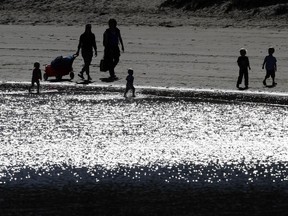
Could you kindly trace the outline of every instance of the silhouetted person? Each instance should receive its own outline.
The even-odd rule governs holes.
[[[104,55],[104,59],[108,67],[109,72],[111,80],[116,78],[114,70],[119,61],[120,54],[119,43],[120,41],[122,48],[123,53],[124,51],[124,47],[120,31],[117,27],[117,23],[115,19],[110,19],[108,23],[109,24],[109,28],[105,30],[103,37]]]
[[[126,78],[127,81],[126,88],[124,95],[125,98],[129,90],[132,90],[132,96],[135,97],[135,88],[133,83],[134,83],[133,71],[130,67],[130,69],[128,69],[128,76]]]
[[[265,57],[262,67],[263,70],[265,65],[266,71],[266,75],[263,81],[263,85],[266,86],[266,79],[268,79],[271,75],[272,81],[272,85],[274,86],[278,83],[275,83],[275,73],[277,70],[277,61],[273,54],[275,51],[275,49],[274,48],[270,48],[269,47],[268,52],[269,55]]]
[[[97,49],[95,35],[92,33],[91,28],[92,28],[91,24],[87,24],[85,28],[85,32],[80,36],[78,47],[76,54],[77,55],[79,55],[79,52],[81,48],[81,52],[84,62],[84,66],[78,75],[81,79],[84,79],[83,73],[86,71],[88,81],[89,80],[91,80],[90,72],[90,68],[89,67],[91,63],[93,55],[93,48],[95,52],[95,56],[97,56]]]
[[[37,92],[39,95],[40,91],[40,81],[38,80],[42,80],[42,77],[40,68],[40,64],[39,62],[35,62],[34,64],[34,68],[32,73],[32,77],[31,86],[29,88],[29,92],[31,92],[31,90],[34,86],[35,82],[37,85]]]
[[[251,70],[250,66],[249,59],[246,55],[247,52],[246,51],[244,48],[241,48],[240,52],[240,56],[239,56],[237,61],[239,68],[239,74],[236,87],[239,88],[239,86],[242,82],[243,77],[244,75],[245,83],[245,89],[248,89],[249,80],[248,73],[248,69]]]

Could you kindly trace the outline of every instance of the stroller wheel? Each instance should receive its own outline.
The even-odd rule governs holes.
[[[70,79],[72,80],[74,77],[74,73],[72,72],[70,72]]]
[[[47,73],[44,73],[43,77],[46,82],[48,80],[48,76]]]

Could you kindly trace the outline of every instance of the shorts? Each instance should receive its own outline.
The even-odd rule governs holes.
[[[39,79],[32,78],[31,83],[31,84],[33,87],[36,82],[37,86],[41,85],[40,84],[40,83]]]
[[[86,51],[82,51],[82,56],[84,60],[84,64],[86,65],[90,65],[92,61],[93,56],[93,52]]]
[[[135,89],[134,85],[132,84],[126,84],[126,88],[127,90],[132,89],[132,90]]]
[[[266,78],[269,78],[271,76],[273,78],[275,78],[275,70],[266,70]]]

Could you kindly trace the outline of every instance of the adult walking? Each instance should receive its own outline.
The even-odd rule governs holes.
[[[117,21],[114,19],[110,19],[108,23],[109,24],[109,28],[104,32],[103,38],[104,54],[104,60],[106,65],[107,63],[107,67],[109,71],[110,77],[110,79],[114,80],[118,78],[116,76],[115,74],[115,70],[114,70],[119,61],[120,55],[119,42],[120,42],[122,49],[123,53],[124,51],[124,47],[123,42],[120,31],[117,27]]]
[[[96,40],[95,36],[92,32],[91,30],[92,28],[91,24],[87,24],[85,27],[85,31],[80,37],[78,47],[76,54],[77,55],[79,55],[79,52],[81,48],[81,53],[84,61],[84,65],[82,69],[78,75],[81,79],[84,79],[84,75],[83,77],[84,72],[86,72],[87,78],[88,81],[92,80],[91,76],[90,75],[90,68],[89,68],[92,61],[93,55],[93,48],[95,52],[95,56],[97,56],[97,51]]]

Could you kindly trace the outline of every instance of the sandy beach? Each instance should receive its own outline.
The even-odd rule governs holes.
[[[239,55],[239,50],[243,47],[247,49],[252,69],[249,73],[249,91],[287,92],[287,76],[286,53],[287,44],[286,42],[287,30],[266,29],[224,28],[179,27],[171,28],[160,27],[126,26],[118,25],[122,33],[125,46],[125,52],[121,54],[120,62],[116,69],[116,74],[122,79],[108,85],[125,85],[125,79],[127,72],[127,68],[133,68],[135,72],[135,86],[153,86],[187,88],[224,89],[236,90],[236,82],[238,75],[237,59]],[[0,58],[0,78],[1,82],[10,81],[30,81],[34,62],[39,61],[44,74],[44,65],[50,64],[53,59],[60,55],[64,56],[74,54],[77,48],[79,35],[84,31],[82,26],[37,26],[1,25],[1,46],[2,54]],[[267,54],[267,49],[271,46],[275,47],[275,56],[278,61],[278,69],[276,76],[277,88],[266,88],[261,84],[266,72],[262,68],[263,59]],[[102,82],[98,79],[109,75],[100,71],[98,66],[103,55],[102,35],[106,26],[93,26],[93,31],[96,35],[98,48],[98,57],[93,59],[92,64],[91,75],[95,84]],[[80,71],[83,63],[82,57],[80,55],[74,62],[73,67],[76,74]],[[79,82],[78,76],[71,82]]]

